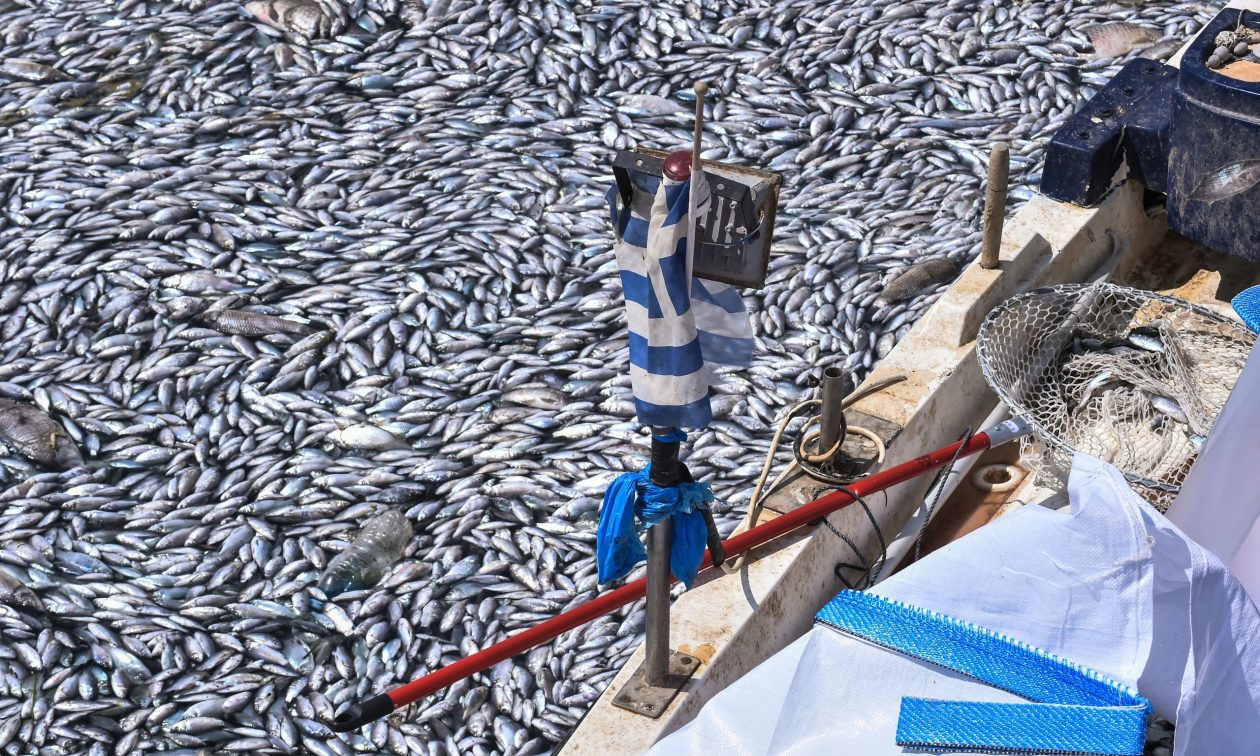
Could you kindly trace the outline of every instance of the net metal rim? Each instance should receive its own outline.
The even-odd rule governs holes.
[[[1002,323],[1002,318],[1012,315],[1029,300],[1048,295],[1096,290],[1132,297],[1137,297],[1191,313],[1232,330],[1242,343],[1253,347],[1257,336],[1242,324],[1200,305],[1178,298],[1146,290],[1105,282],[1090,283],[1065,283],[1038,287],[1007,298],[992,309],[979,326],[976,339],[977,361],[985,381],[1013,415],[1021,417],[1031,425],[1036,435],[1059,449],[1075,454],[1077,450],[1038,421],[1036,411],[1017,400],[1005,384],[995,375],[989,359],[989,347],[993,330]],[[1120,470],[1128,481],[1150,488],[1175,494],[1180,491],[1180,486]]]

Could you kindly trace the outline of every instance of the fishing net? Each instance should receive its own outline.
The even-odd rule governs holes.
[[[1007,300],[991,312],[980,328],[977,343],[978,359],[985,378],[1013,413],[1026,419],[1036,431],[1022,443],[1024,461],[1042,483],[1063,487],[1074,451],[1087,453],[1111,463],[1121,471],[1139,494],[1163,512],[1172,502],[1241,371],[1255,338],[1240,324],[1181,300],[1108,283],[1068,284],[1034,290]]]

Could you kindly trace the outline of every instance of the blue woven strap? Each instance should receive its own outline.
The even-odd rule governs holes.
[[[869,593],[843,591],[816,615],[816,621],[845,633],[962,674],[1035,702],[1031,704],[1007,704],[903,698],[898,725],[897,744],[911,749],[964,751],[979,753],[1046,753],[1091,756],[1142,756],[1149,703],[1127,687],[1109,680],[1097,672],[1065,661],[1006,636],[938,614]]]
[[[1231,304],[1242,321],[1254,332],[1260,332],[1260,286],[1254,286],[1240,292],[1232,299]]]

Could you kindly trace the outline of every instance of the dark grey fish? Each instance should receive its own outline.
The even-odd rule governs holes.
[[[0,569],[0,603],[26,610],[43,611],[44,607],[37,594],[15,577],[10,574],[4,569]]]
[[[19,453],[44,466],[64,470],[83,464],[83,459],[78,449],[61,425],[36,407],[0,398],[0,439],[14,447]]]
[[[931,287],[952,279],[958,273],[958,265],[952,260],[942,256],[921,261],[911,266],[894,278],[882,291],[877,301],[890,304],[912,297]]]
[[[17,58],[7,58],[0,62],[0,76],[4,76],[34,82],[40,82],[60,80],[68,78],[64,74],[54,68],[25,59]]]
[[[307,324],[274,316],[246,311],[224,309],[222,310],[211,310],[198,315],[195,319],[225,333],[252,336],[262,336],[279,333],[298,335],[311,334],[315,329]]]
[[[325,595],[334,596],[344,592],[374,585],[381,579],[388,567],[400,557],[413,535],[411,524],[401,512],[395,509],[390,509],[367,521],[352,543],[330,562],[319,582],[320,589]]]

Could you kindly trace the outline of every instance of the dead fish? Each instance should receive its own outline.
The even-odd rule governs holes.
[[[1161,61],[1166,61],[1179,50],[1184,43],[1184,40],[1179,38],[1170,38],[1147,47],[1138,54],[1138,58]]]
[[[393,563],[401,557],[413,535],[412,526],[403,513],[395,509],[389,509],[367,521],[352,543],[332,560],[320,578],[319,587],[325,594],[331,597],[346,591],[375,585]]]
[[[307,324],[279,317],[264,314],[238,310],[212,310],[197,316],[197,320],[224,333],[251,336],[263,336],[278,333],[301,335],[312,333],[315,329]]]
[[[18,608],[43,611],[44,607],[38,596],[28,587],[22,584],[20,580],[9,573],[4,569],[0,569],[0,604],[5,604]]]
[[[1235,162],[1225,166],[1209,174],[1200,181],[1189,197],[1193,200],[1210,203],[1228,198],[1248,190],[1260,182],[1260,158]]]
[[[234,282],[224,275],[219,275],[207,270],[201,270],[182,273],[166,277],[159,282],[162,287],[193,294],[219,292],[231,292],[241,288],[240,284]]]
[[[1157,41],[1160,35],[1145,27],[1126,22],[1110,22],[1087,27],[1084,31],[1095,51],[1092,57],[1096,59],[1121,57],[1134,50],[1145,47]]]
[[[384,429],[368,424],[355,424],[339,430],[330,436],[332,441],[345,449],[370,450],[403,449],[412,448],[405,442]]]
[[[684,105],[676,101],[650,94],[638,94],[627,97],[623,102],[623,107],[639,110],[654,115],[668,115],[678,113],[686,113],[690,110]]]
[[[33,82],[42,82],[67,79],[65,75],[56,69],[24,59],[16,58],[9,58],[0,63],[0,75]]]
[[[1139,349],[1149,352],[1162,353],[1165,349],[1158,325],[1152,324],[1135,328],[1129,333],[1125,340],[1129,344]]]
[[[921,261],[909,267],[888,284],[875,302],[876,306],[894,303],[913,296],[932,286],[942,283],[954,277],[958,269],[954,261],[946,257],[938,257]]]
[[[1150,400],[1153,408],[1158,412],[1172,419],[1184,424],[1189,424],[1188,417],[1178,402],[1170,398],[1156,395],[1151,395]]]
[[[68,469],[84,464],[80,452],[61,425],[37,408],[16,402],[0,399],[0,439],[10,444],[21,454],[44,466],[60,469]]]
[[[314,38],[331,36],[333,32],[333,18],[320,4],[306,0],[252,0],[244,5],[245,10],[261,21],[275,28]]]
[[[1075,411],[1080,412],[1089,401],[1101,390],[1110,384],[1115,383],[1112,370],[1104,370],[1095,375],[1083,389],[1081,398],[1076,406]]]
[[[202,298],[189,296],[181,296],[164,300],[152,299],[150,305],[155,312],[175,320],[182,320],[200,314],[210,307],[211,302]]]

